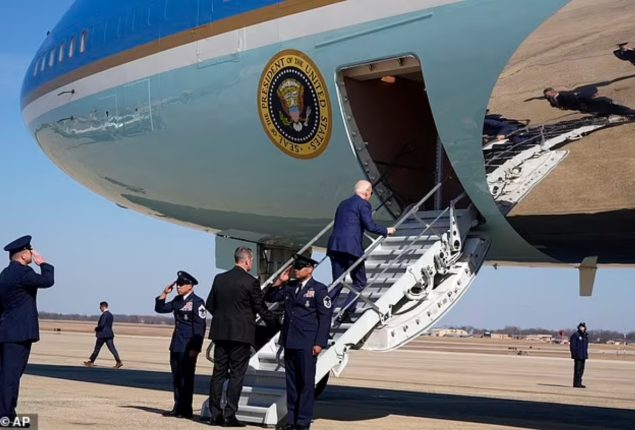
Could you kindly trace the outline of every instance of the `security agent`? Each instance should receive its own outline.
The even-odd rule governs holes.
[[[290,280],[290,270],[282,274],[267,293],[265,299],[269,302],[284,302],[285,316],[279,343],[284,349],[284,357],[287,393],[287,425],[278,428],[286,430],[294,430],[309,429],[312,421],[314,403],[315,377],[317,357],[323,349],[327,347],[332,313],[331,300],[325,285],[313,279],[312,275],[317,262],[310,258],[297,254],[293,267],[296,280]]]
[[[84,362],[84,365],[88,367],[93,367],[96,359],[102,347],[105,343],[116,361],[114,368],[121,368],[123,364],[120,358],[117,350],[114,344],[114,332],[112,328],[114,318],[108,307],[108,303],[103,300],[100,304],[100,310],[102,314],[95,329],[96,338],[97,338],[94,350],[89,359],[90,360]]]
[[[574,361],[574,366],[573,387],[578,388],[586,388],[586,386],[582,384],[582,379],[585,367],[585,362],[588,358],[588,334],[586,330],[586,324],[582,321],[578,326],[576,332],[571,335],[570,340],[570,347],[571,357]]]
[[[15,419],[20,380],[28,361],[32,343],[39,341],[39,333],[38,314],[36,300],[38,289],[51,287],[54,283],[54,268],[38,253],[31,247],[31,236],[24,236],[5,246],[4,250],[9,252],[10,264],[0,274],[0,417],[7,417],[11,420]],[[41,268],[41,274],[37,274],[29,265],[33,262]]]
[[[159,313],[174,313],[175,326],[170,345],[170,363],[173,380],[174,398],[174,406],[172,410],[163,414],[165,416],[171,416],[181,418],[193,418],[192,406],[196,361],[202,347],[206,326],[206,311],[203,299],[192,293],[193,287],[199,283],[193,276],[184,271],[179,271],[177,280],[167,285],[160,296],[156,298],[155,311]],[[178,297],[167,303],[166,299],[176,285]]]
[[[265,306],[259,281],[249,273],[253,267],[253,253],[251,249],[239,246],[234,253],[235,267],[215,277],[206,305],[212,317],[210,337],[214,342],[214,367],[210,385],[210,404],[211,424],[227,427],[245,427],[236,417],[244,379],[251,353],[251,348],[256,339],[256,313],[260,315],[269,326],[277,326],[277,319]],[[221,402],[224,384],[227,380],[226,403],[222,408]]]

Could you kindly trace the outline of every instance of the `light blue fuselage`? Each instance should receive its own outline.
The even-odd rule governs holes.
[[[354,182],[365,176],[347,135],[336,85],[337,72],[343,67],[401,55],[414,55],[420,60],[438,133],[459,180],[486,221],[482,228],[493,240],[492,260],[523,262],[552,262],[518,235],[498,209],[486,184],[481,142],[483,118],[493,88],[504,66],[521,42],[548,17],[565,4],[567,0],[466,0],[429,9],[423,0],[421,10],[253,49],[237,47],[236,52],[157,74],[148,69],[147,76],[83,97],[72,80],[49,90],[67,101],[30,119],[26,113],[34,93],[46,85],[146,45],[204,26],[241,16],[281,2],[273,1],[169,0],[138,0],[132,1],[78,0],[44,42],[25,78],[22,96],[28,126],[47,155],[65,172],[90,189],[123,206],[208,230],[240,229],[303,242],[331,220],[337,203],[351,194]],[[282,152],[270,142],[260,121],[257,100],[261,75],[270,58],[287,48],[301,51],[313,60],[326,80],[332,108],[332,135],[326,151],[314,159],[296,159]],[[75,37],[77,45],[85,28],[87,35],[85,51],[49,68],[50,50]],[[206,45],[198,43],[191,46],[191,56],[200,55]],[[125,73],[119,65],[118,71],[106,69],[98,73]],[[41,58],[45,58],[44,71],[39,72]]]

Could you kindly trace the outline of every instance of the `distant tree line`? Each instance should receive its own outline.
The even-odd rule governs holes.
[[[147,324],[166,324],[173,325],[173,317],[158,316],[130,315],[116,314],[116,322]],[[99,319],[99,315],[70,314],[66,314],[45,312],[38,312],[41,319],[76,321],[91,321],[95,322]]]
[[[471,326],[452,326],[451,329],[461,329],[475,336],[483,335],[485,332],[506,334],[512,337],[516,337],[540,334],[549,334],[557,338],[561,336],[567,339],[577,328],[569,328],[560,330],[556,330],[541,328],[522,328],[515,326],[507,326],[501,329],[484,329]],[[625,333],[613,330],[593,329],[588,331],[590,340],[594,342],[604,343],[608,341],[624,341],[625,337]],[[626,332],[626,340],[630,343],[635,341],[635,331]]]

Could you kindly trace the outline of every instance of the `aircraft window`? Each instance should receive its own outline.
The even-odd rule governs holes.
[[[87,32],[85,31],[81,34],[79,50],[80,53],[84,53],[86,49],[87,36]]]
[[[54,65],[55,61],[55,48],[52,48],[49,54],[49,58],[48,63],[49,67],[51,67]]]
[[[39,64],[39,62],[36,62],[33,69],[33,76],[35,77],[37,75]]]
[[[65,44],[63,43],[59,46],[58,59],[58,63],[62,63],[64,61],[65,57]]]
[[[43,72],[45,67],[46,58],[47,57],[43,56],[40,61],[40,72]]]
[[[68,57],[69,58],[73,58],[75,53],[75,37],[72,37],[69,44]]]

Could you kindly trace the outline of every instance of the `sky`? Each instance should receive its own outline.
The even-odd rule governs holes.
[[[108,300],[114,313],[153,315],[154,298],[175,276],[177,270],[186,270],[198,278],[197,294],[204,298],[208,295],[213,276],[220,271],[215,266],[213,235],[152,218],[121,208],[88,190],[65,175],[44,154],[24,127],[19,106],[19,94],[24,73],[44,37],[70,5],[72,0],[11,0],[4,2],[0,26],[0,92],[5,95],[0,99],[0,180],[2,185],[0,211],[0,246],[26,234],[32,234],[34,245],[56,269],[56,285],[38,295],[39,311],[87,314],[97,314],[99,301]],[[527,328],[572,329],[581,321],[586,321],[588,327],[628,331],[635,330],[635,319],[632,314],[635,297],[635,269],[603,269],[599,271],[592,298],[578,297],[578,273],[573,269],[537,269],[484,267],[471,288],[438,326],[465,325],[493,329],[512,325]],[[324,282],[330,282],[329,268],[321,267],[315,277]]]

